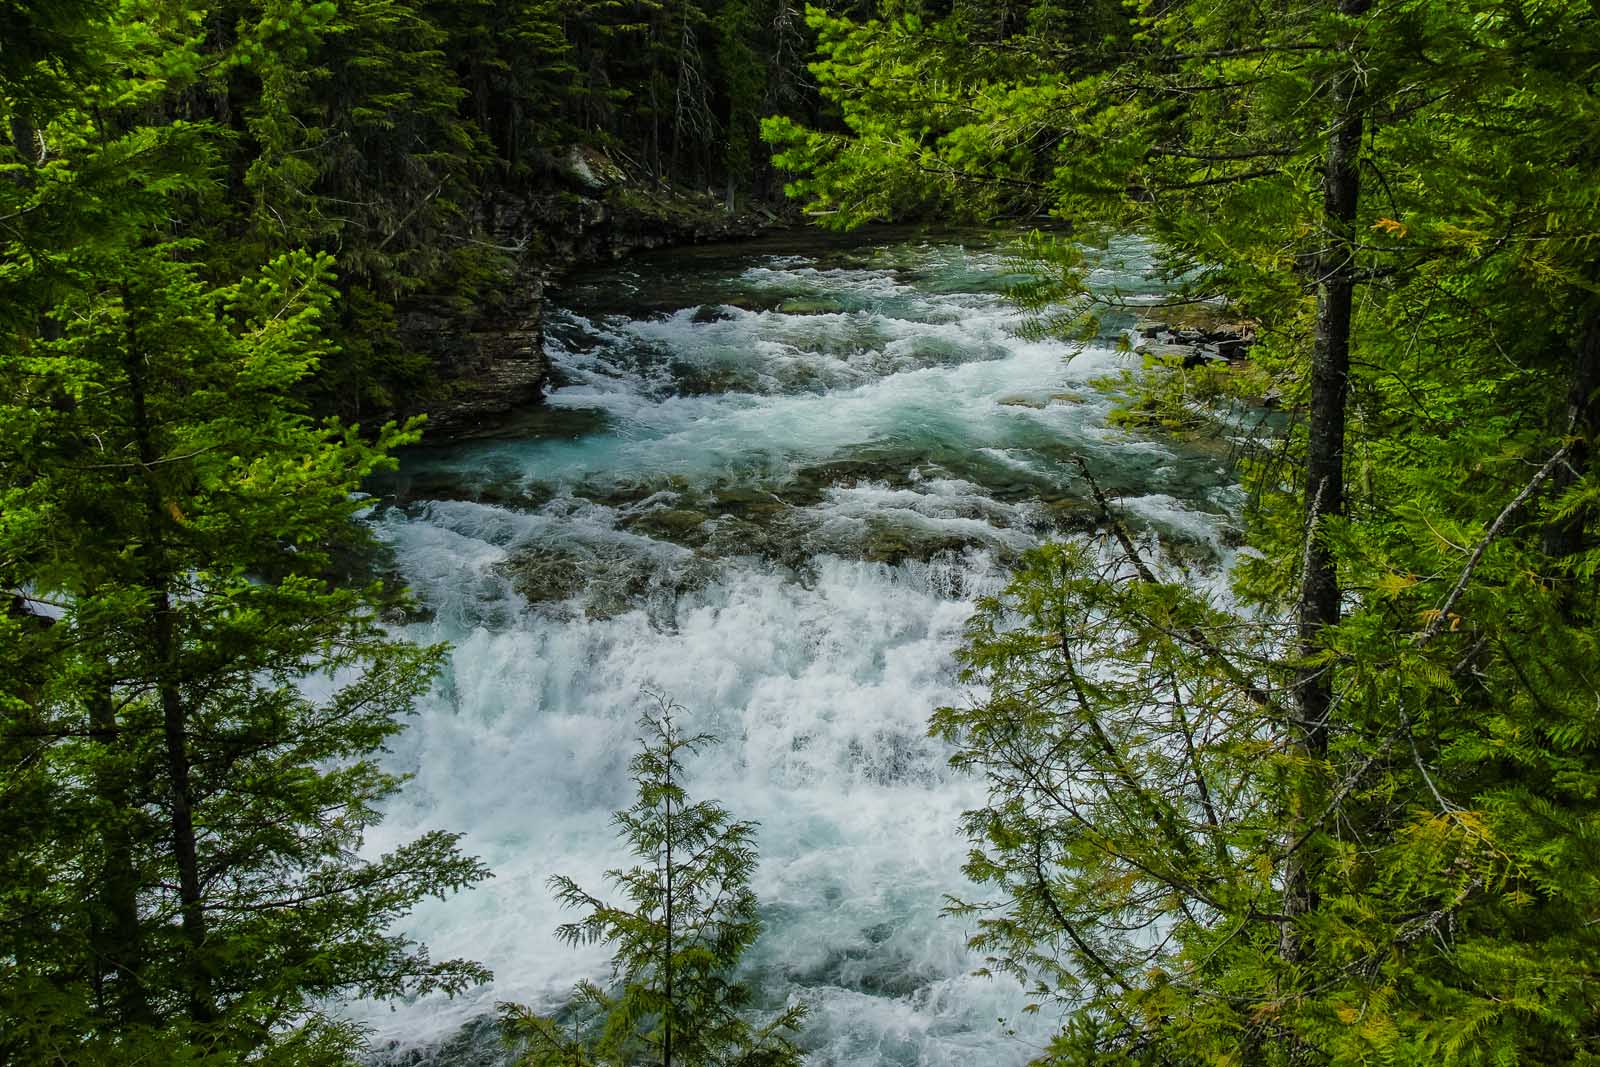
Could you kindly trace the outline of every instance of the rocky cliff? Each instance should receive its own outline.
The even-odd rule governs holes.
[[[420,301],[400,312],[400,337],[408,349],[430,355],[437,372],[437,387],[413,407],[427,413],[430,438],[467,436],[492,429],[501,419],[540,400],[549,368],[542,343],[545,288],[550,279],[573,267],[620,258],[634,251],[753,235],[784,223],[784,218],[768,205],[733,212],[711,195],[657,185],[629,174],[598,150],[574,148],[545,160],[531,181],[514,192],[501,192],[483,206],[479,229],[485,239],[509,256],[493,295],[464,317],[457,308]]]

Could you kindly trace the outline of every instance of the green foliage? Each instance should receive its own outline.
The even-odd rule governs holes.
[[[763,137],[778,147],[775,164],[798,175],[788,187],[791,194],[808,201],[807,211],[826,225],[849,226],[874,218],[949,216],[984,219],[1040,215],[1051,203],[1049,164],[1060,133],[1052,127],[1071,85],[1056,57],[1074,57],[1087,64],[1111,50],[1126,31],[1117,4],[1096,2],[1079,5],[1070,17],[1057,5],[958,5],[944,18],[886,8],[882,18],[863,21],[816,6],[806,8],[821,57],[810,67],[834,113],[832,124],[809,129],[793,116],[774,116],[763,124]]]
[[[752,118],[772,86],[793,82],[795,37],[764,4],[561,4],[546,0],[0,0],[0,714],[0,930],[0,1062],[347,1063],[361,1036],[326,1010],[341,997],[453,992],[486,976],[470,961],[437,961],[390,929],[420,897],[462,889],[487,875],[446,833],[430,834],[381,858],[360,858],[364,834],[402,782],[376,760],[436,671],[441,653],[396,641],[382,624],[406,597],[364,577],[359,485],[421,426],[382,421],[395,410],[416,410],[433,384],[429,357],[408,348],[406,324],[419,315],[473,317],[489,306],[525,239],[497,210],[543,194],[559,154],[574,144],[640,144],[645,123],[664,140],[650,162],[661,178],[750,172]],[[321,415],[379,413],[365,428]],[[744,1035],[751,1048],[788,1048],[778,1037]],[[736,126],[740,140],[724,154],[717,138]]]
[[[1285,977],[1265,947],[1278,938],[1276,925],[1248,917],[1269,910],[1275,890],[1273,799],[1291,766],[1272,740],[1272,723],[1283,715],[1266,672],[1273,634],[1244,627],[1177,582],[1158,582],[1130,545],[1121,553],[1100,553],[1088,546],[1050,545],[1033,552],[1003,596],[983,602],[968,629],[963,678],[987,695],[972,707],[939,709],[931,731],[957,747],[954,764],[984,774],[991,786],[991,805],[966,814],[965,827],[974,846],[964,870],[974,881],[997,891],[1010,903],[1000,913],[981,902],[954,902],[951,911],[976,921],[975,946],[989,953],[989,966],[1027,982],[1032,998],[1057,1000],[1107,1022],[1105,1040],[1125,1046],[1161,1021],[1160,1036],[1200,1051],[1218,1042],[1207,1031],[1221,1025],[1236,1033],[1263,1028],[1237,1006],[1260,1003]]]
[[[568,1036],[557,1022],[515,1005],[501,1006],[508,1038],[528,1044],[519,1062],[526,1065],[657,1062],[663,1064],[780,1067],[799,1064],[802,1055],[792,1039],[805,1014],[804,1006],[792,1005],[759,1026],[750,1022],[751,991],[732,976],[736,965],[759,934],[756,897],[748,886],[755,869],[754,824],[736,820],[714,801],[691,802],[684,788],[683,760],[716,742],[712,735],[683,735],[673,718],[683,710],[662,700],[656,712],[640,719],[647,735],[629,767],[639,792],[634,806],[615,813],[614,822],[639,864],[607,873],[623,902],[608,904],[561,875],[550,882],[563,906],[584,910],[584,917],[557,930],[571,944],[604,943],[614,946],[611,990],[586,981],[577,988],[578,1002],[600,1021],[597,1034]]]
[[[540,251],[527,231],[547,226],[545,198],[570,149],[602,147],[627,163],[636,180],[679,181],[702,188],[726,179],[743,191],[760,183],[767,163],[755,146],[755,121],[768,107],[803,108],[796,72],[808,41],[786,0],[558,3],[553,0],[354,0],[80,0],[42,4],[14,0],[0,8],[0,92],[7,160],[0,165],[67,163],[82,141],[187,123],[212,127],[218,166],[202,199],[171,219],[176,230],[206,242],[204,271],[212,281],[239,277],[278,255],[301,248],[335,255],[339,289],[366,293],[323,325],[334,347],[317,387],[306,391],[318,409],[351,417],[420,409],[436,385],[426,355],[408,350],[407,314],[452,315],[469,321],[502,290],[519,253]],[[42,134],[66,108],[75,118]]]
[[[952,912],[973,919],[990,967],[1027,981],[1032,999],[1058,1001],[1099,1027],[1090,1047],[1103,1056],[1164,1049],[1160,1061],[1226,1061],[1315,1047],[1317,1062],[1583,1062],[1592,1041],[1584,1018],[1598,944],[1580,917],[1596,906],[1590,824],[1596,817],[1592,691],[1578,681],[1599,654],[1592,626],[1568,624],[1556,592],[1527,577],[1509,546],[1496,542],[1450,623],[1429,639],[1427,612],[1459,578],[1451,568],[1428,580],[1405,574],[1379,581],[1371,610],[1355,612],[1339,628],[1342,723],[1326,764],[1311,762],[1283,741],[1286,631],[1212,606],[1176,580],[1156,581],[1135,554],[1056,544],[1033,553],[1002,597],[983,603],[968,630],[963,675],[985,699],[935,713],[932,731],[957,746],[955,762],[988,778],[990,804],[967,814],[968,875],[998,899],[953,902]],[[1312,848],[1329,857],[1317,885],[1319,906],[1297,922],[1307,946],[1294,961],[1281,954],[1281,873],[1291,856]],[[1286,835],[1282,815],[1311,775],[1333,781],[1307,831]],[[1086,1062],[1082,1034],[1052,1052],[1059,1063]]]
[[[380,619],[405,598],[380,586],[338,580],[341,562],[364,548],[355,489],[417,430],[390,424],[369,435],[308,417],[294,394],[333,351],[324,330],[336,307],[330,256],[290,251],[233,282],[210,282],[199,241],[172,232],[212,203],[220,136],[204,123],[140,124],[136,115],[175,84],[171,53],[156,70],[142,63],[161,30],[155,22],[127,26],[124,74],[32,115],[43,158],[12,155],[0,191],[0,290],[0,584],[6,599],[0,729],[8,818],[0,837],[5,890],[0,895],[0,1058],[8,1062],[347,1063],[361,1036],[327,1010],[338,997],[460,989],[487,976],[469,961],[439,961],[389,928],[422,897],[466,887],[488,873],[445,833],[429,834],[379,859],[358,858],[365,832],[402,781],[375,761],[435,672],[441,654],[391,638]]]
[[[876,21],[813,10],[823,56],[814,68],[843,129],[774,120],[766,128],[813,214],[839,224],[926,210],[984,217],[1047,210],[1071,226],[1071,241],[1041,242],[1033,306],[1071,305],[1060,326],[1120,302],[1088,289],[1090,253],[1121,232],[1152,240],[1176,300],[1225,300],[1257,327],[1253,374],[1278,389],[1294,420],[1280,447],[1249,462],[1250,550],[1235,566],[1236,605],[1215,609],[1159,574],[1125,537],[1111,555],[1053,546],[1030,560],[1006,595],[979,610],[964,655],[980,699],[937,714],[933,725],[992,786],[989,804],[969,815],[970,872],[994,897],[964,906],[994,962],[1079,1013],[1050,1056],[1070,1064],[1110,1057],[1254,1063],[1585,1063],[1595,1056],[1592,914],[1592,833],[1600,752],[1593,743],[1597,535],[1595,439],[1600,436],[1600,316],[1595,270],[1594,100],[1586,87],[1600,49],[1589,4],[1321,3],[1278,9],[1226,2],[1131,5],[1108,35],[1061,27],[1056,10],[1012,15],[978,5],[937,16],[883,4]],[[1182,426],[1213,384],[1158,372],[1131,414]],[[1312,500],[1313,469],[1336,481],[1330,506]]]

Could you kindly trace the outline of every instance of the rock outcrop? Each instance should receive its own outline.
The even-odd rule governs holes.
[[[429,355],[436,370],[437,388],[408,407],[427,412],[429,438],[469,436],[492,430],[500,421],[540,400],[549,371],[543,336],[545,289],[551,279],[576,266],[607,262],[641,250],[751,236],[785,223],[784,216],[766,208],[731,212],[709,194],[659,186],[630,175],[601,151],[576,146],[545,158],[533,177],[515,191],[502,191],[481,207],[478,230],[484,240],[508,254],[509,264],[491,296],[472,314],[419,300],[399,312],[399,335],[406,348]]]
[[[1129,332],[1130,345],[1136,353],[1157,358],[1178,360],[1185,369],[1213,362],[1228,362],[1242,358],[1255,340],[1254,327],[1248,323],[1205,321],[1177,325],[1154,319],[1145,319],[1136,323]]]

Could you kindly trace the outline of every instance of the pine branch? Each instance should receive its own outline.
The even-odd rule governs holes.
[[[1556,451],[1523,489],[1504,507],[1474,548],[1456,583],[1425,629],[1414,636],[1412,642],[1417,648],[1425,645],[1440,632],[1469,584],[1476,568],[1491,545],[1499,536],[1508,520],[1532,495],[1542,483],[1558,466],[1572,449],[1570,441]]]
[[[1222,669],[1228,678],[1256,705],[1281,716],[1282,711],[1267,692],[1249,678],[1241,668],[1234,664],[1217,644],[1197,626],[1190,626],[1180,637],[1203,652]],[[1142,581],[1151,584],[1159,584],[1159,580],[1139,552],[1126,528],[1112,511],[1109,500],[1090,472],[1084,458],[1076,456],[1075,461],[1088,484],[1106,522]]]

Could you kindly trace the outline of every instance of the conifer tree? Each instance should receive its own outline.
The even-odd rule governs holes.
[[[647,735],[629,766],[638,792],[634,805],[613,815],[620,837],[640,863],[607,873],[623,900],[615,905],[591,894],[563,875],[550,881],[561,904],[587,913],[557,931],[568,943],[604,943],[614,946],[611,989],[586,981],[577,989],[579,1003],[601,1019],[597,1034],[568,1036],[555,1021],[514,1005],[501,1006],[509,1038],[528,1043],[520,1063],[528,1065],[635,1063],[644,1057],[665,1067],[715,1065],[750,1067],[794,1067],[802,1057],[792,1038],[805,1014],[804,1006],[790,1006],[759,1026],[750,1021],[751,991],[733,976],[740,959],[759,934],[756,897],[748,885],[756,864],[753,823],[736,820],[716,802],[690,800],[684,786],[684,761],[717,741],[710,735],[684,735],[675,719],[684,710],[661,699],[657,711],[640,718]]]
[[[207,282],[197,242],[175,233],[210,201],[218,160],[216,132],[201,124],[142,125],[140,111],[186,75],[182,48],[152,60],[160,25],[87,26],[104,47],[102,81],[31,109],[40,156],[10,154],[0,192],[4,318],[0,322],[0,587],[7,599],[0,721],[8,817],[0,831],[6,889],[0,897],[0,1058],[10,1062],[347,1062],[360,1036],[325,1009],[336,997],[461,988],[486,976],[469,961],[438,961],[388,927],[421,897],[462,888],[487,875],[446,833],[432,833],[381,858],[358,858],[362,837],[402,779],[379,768],[375,756],[429,684],[440,653],[391,638],[380,617],[404,599],[376,584],[335,581],[340,559],[362,550],[356,489],[416,428],[388,425],[366,440],[353,428],[309,419],[294,392],[330,350],[320,328],[335,303],[327,255],[284,254],[243,280]]]
[[[966,765],[990,777],[991,803],[969,815],[970,874],[999,891],[981,912],[979,943],[1050,998],[1084,1009],[1056,1052],[1066,1063],[1137,1054],[1162,1062],[1587,1062],[1595,1037],[1582,1008],[1600,947],[1575,917],[1593,904],[1590,780],[1600,768],[1590,707],[1596,572],[1592,232],[1597,222],[1587,146],[1597,25],[1587,4],[1317,4],[1279,9],[1179,2],[1140,6],[1124,35],[1099,47],[1027,24],[978,69],[937,22],[898,17],[873,24],[816,16],[826,51],[818,70],[852,130],[843,135],[770,124],[815,211],[847,222],[934,200],[990,216],[1035,203],[1074,223],[1078,241],[1127,230],[1151,237],[1175,279],[1173,302],[1228,300],[1260,327],[1252,356],[1300,415],[1279,452],[1248,468],[1252,552],[1234,571],[1243,611],[1204,603],[1140,553],[1102,500],[1105,554],[1052,547],[1030,561],[1006,596],[980,609],[964,655],[984,698],[934,719]],[[1057,243],[1060,287],[1035,296],[1083,295],[1082,246]],[[945,69],[965,77],[963,107],[941,94]]]

